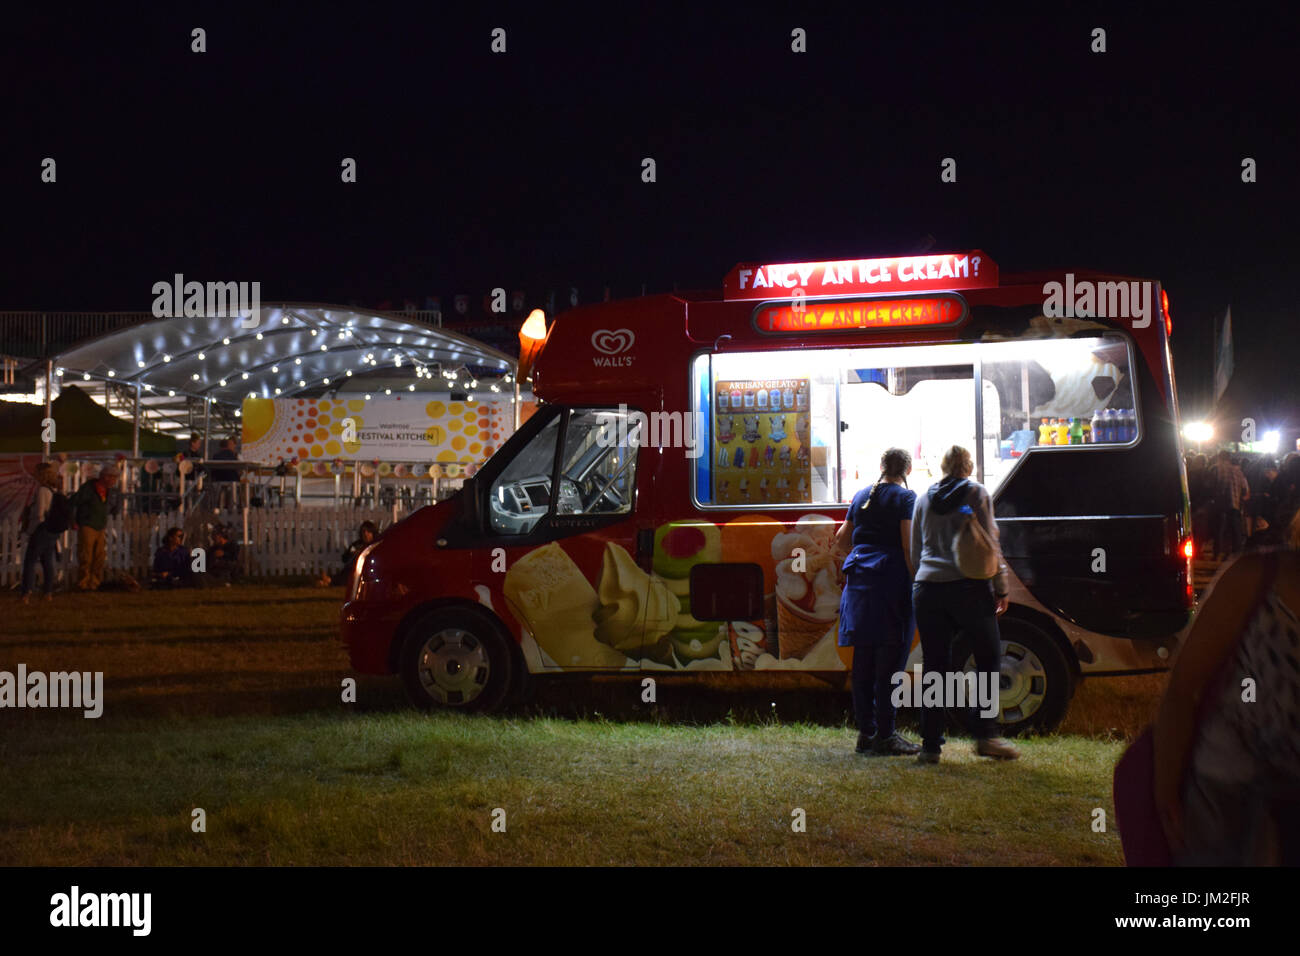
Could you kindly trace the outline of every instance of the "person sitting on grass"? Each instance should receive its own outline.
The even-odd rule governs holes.
[[[346,585],[350,582],[350,577],[356,560],[360,553],[376,539],[378,534],[377,527],[374,522],[367,520],[360,525],[358,537],[341,556],[342,568],[335,573],[323,572],[316,583],[318,587],[324,587]]]
[[[186,585],[192,583],[192,576],[189,551],[184,547],[184,531],[178,527],[172,527],[166,532],[162,544],[155,552],[151,581],[153,588],[165,588]]]
[[[208,573],[212,575],[214,581],[223,581],[227,588],[238,580],[238,562],[240,545],[230,540],[229,533],[225,527],[219,525],[212,530],[211,543],[207,556]]]

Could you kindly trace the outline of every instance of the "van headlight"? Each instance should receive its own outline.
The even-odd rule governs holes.
[[[359,554],[354,565],[349,601],[373,603],[400,599],[409,593],[410,589],[405,583],[381,576],[374,562],[368,561],[373,544]]]
[[[375,544],[371,544],[362,550],[355,560],[351,576],[350,592],[348,597],[349,601],[367,600],[366,592],[373,589],[374,582],[366,582],[366,575],[367,559]],[[367,583],[371,583],[371,588],[367,589]]]

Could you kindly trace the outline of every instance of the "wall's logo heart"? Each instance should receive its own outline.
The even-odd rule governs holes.
[[[598,330],[592,335],[591,342],[595,349],[607,355],[616,355],[630,350],[634,344],[635,338],[634,334],[630,329],[623,328],[615,330]]]

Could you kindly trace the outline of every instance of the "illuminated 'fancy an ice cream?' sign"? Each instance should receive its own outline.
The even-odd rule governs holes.
[[[844,301],[799,301],[789,304],[764,304],[754,312],[754,326],[759,332],[773,334],[835,332],[874,329],[882,330],[932,326],[954,326],[966,317],[965,301],[955,294],[922,297],[900,297]]]
[[[979,249],[969,252],[886,258],[774,264],[740,263],[724,278],[724,300],[743,300],[891,294],[911,294],[997,287],[999,283],[997,264]]]

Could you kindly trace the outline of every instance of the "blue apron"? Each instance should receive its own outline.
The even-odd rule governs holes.
[[[902,548],[866,544],[855,546],[842,565],[845,579],[840,608],[838,646],[851,646],[886,643],[900,638],[905,646],[910,645],[913,629],[913,617],[910,578]]]

